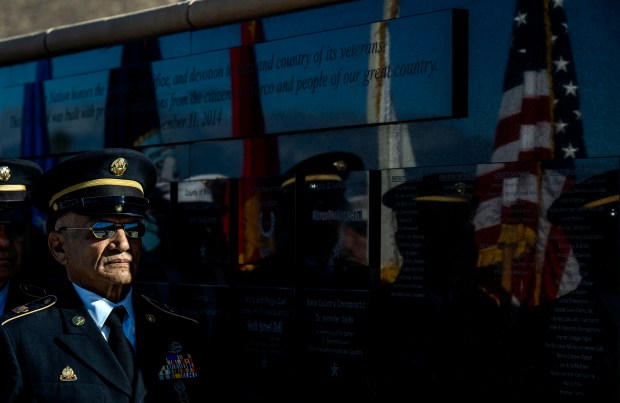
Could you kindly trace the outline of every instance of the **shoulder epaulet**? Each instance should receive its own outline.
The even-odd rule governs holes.
[[[38,298],[42,298],[48,295],[46,289],[40,286],[31,284],[21,283],[19,287],[22,293],[31,297]]]
[[[3,326],[9,322],[22,317],[42,311],[54,305],[57,301],[57,297],[53,295],[49,295],[30,302],[26,304],[17,306],[12,309],[6,313],[4,319],[1,324]]]
[[[157,301],[145,295],[140,295],[151,307],[155,308],[158,312],[173,316],[191,321],[197,323],[198,321],[190,317],[182,315],[175,311],[175,309],[166,304]]]

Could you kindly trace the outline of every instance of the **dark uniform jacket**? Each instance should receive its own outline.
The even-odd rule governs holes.
[[[205,374],[201,372],[201,353],[197,343],[198,323],[145,296],[134,296],[133,306],[136,315],[137,361],[139,372],[134,388],[130,383],[97,326],[72,288],[60,297],[50,295],[9,311],[0,318],[0,402],[18,402],[199,402],[204,401]]]

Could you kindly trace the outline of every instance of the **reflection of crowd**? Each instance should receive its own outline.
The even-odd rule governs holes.
[[[618,394],[610,376],[617,364],[617,290],[602,285],[617,284],[617,223],[612,219],[618,201],[594,191],[583,192],[589,197],[607,200],[589,209],[575,208],[572,204],[587,197],[573,192],[560,199],[561,211],[570,211],[569,215],[551,214],[553,222],[573,223],[563,229],[574,239],[583,279],[581,286],[569,294],[538,307],[515,307],[507,294],[487,294],[479,285],[488,286],[488,271],[476,268],[477,250],[473,238],[472,214],[476,211],[476,201],[472,194],[476,183],[466,175],[439,174],[406,183],[384,194],[383,203],[393,209],[398,223],[396,239],[403,262],[394,280],[381,285],[378,296],[378,397],[396,398],[414,383],[418,389],[444,398],[469,397],[484,401],[500,395],[514,402],[540,395],[562,402],[558,394],[563,393],[578,401],[580,395],[611,402]],[[296,285],[343,288],[360,286],[366,288],[375,284],[368,266],[368,235],[366,221],[316,220],[317,212],[364,210],[347,197],[344,183],[351,171],[361,169],[361,163],[346,153],[327,153],[306,160],[289,170],[275,185],[279,188],[274,219],[275,253],[253,263],[255,271],[238,273],[239,277],[226,277],[242,284]],[[594,364],[584,366],[580,359],[557,359],[572,355],[562,349],[561,339],[579,340],[573,347],[598,350],[602,353],[589,354]],[[579,330],[559,332],[553,319],[595,321],[597,326],[580,328],[598,335],[585,337]],[[572,225],[580,219],[594,232],[605,236],[584,241],[583,226]],[[576,303],[595,313],[589,316],[567,315]],[[591,382],[564,383],[573,375],[593,378]],[[201,238],[188,229],[190,240],[178,244],[189,249],[193,238]],[[593,181],[614,183],[607,174]],[[605,184],[606,193],[615,193],[614,186]],[[194,270],[199,259],[197,254],[188,272]],[[202,281],[192,274],[191,281]],[[201,249],[194,245],[191,249],[195,252]]]
[[[289,286],[326,287],[356,287],[369,288],[371,279],[367,266],[366,223],[347,197],[346,180],[352,172],[364,169],[360,158],[353,154],[345,152],[332,152],[313,156],[299,163],[287,171],[278,184],[279,189],[275,196],[274,231],[274,253],[253,263],[253,270],[241,273],[240,282],[254,284],[285,284]]]
[[[550,208],[548,214],[549,220],[563,231],[568,238],[582,278],[577,288],[549,302],[536,307],[524,307],[519,310],[512,333],[512,344],[516,347],[511,361],[513,372],[514,385],[511,396],[514,403],[537,398],[557,402],[618,402],[620,397],[618,382],[618,328],[620,317],[619,281],[618,272],[620,259],[618,251],[619,239],[618,169],[594,175],[563,194]],[[558,258],[565,258],[571,255],[566,248]]]
[[[275,237],[274,252],[252,263],[253,270],[241,272],[231,255],[229,213],[230,180],[206,174],[168,183],[155,194],[150,205],[156,239],[151,250],[145,249],[143,280],[198,285],[279,285],[341,289],[368,289],[378,291],[372,314],[377,320],[372,336],[376,346],[377,401],[396,400],[415,389],[416,396],[430,395],[439,400],[472,398],[478,401],[504,400],[517,403],[538,398],[561,402],[617,402],[620,397],[616,376],[619,362],[618,331],[620,312],[618,268],[620,257],[618,251],[618,169],[596,175],[566,192],[550,209],[548,218],[568,236],[582,279],[577,289],[540,306],[515,308],[507,294],[503,300],[489,295],[480,287],[484,273],[475,266],[478,259],[471,216],[476,211],[475,180],[458,173],[439,173],[403,183],[383,195],[382,202],[393,210],[398,224],[395,236],[403,261],[392,281],[379,284],[369,265],[368,224],[364,219],[352,219],[353,213],[368,212],[367,199],[348,199],[346,183],[352,172],[364,169],[358,156],[341,152],[321,154],[303,161],[277,179],[273,215],[262,229]],[[0,211],[5,234],[14,226],[4,206]],[[220,333],[210,327],[201,329],[206,334]],[[213,312],[224,307],[210,301]],[[217,326],[226,326],[226,319]]]
[[[442,173],[402,184],[383,195],[383,203],[392,208],[397,218],[396,241],[404,261],[394,282],[383,283],[380,295],[379,397],[395,399],[412,390],[421,395],[432,395],[436,399],[473,399],[477,401],[501,401],[520,402],[540,399],[557,402],[617,402],[619,397],[617,378],[618,368],[618,323],[620,319],[618,231],[618,169],[589,178],[563,194],[548,211],[549,221],[563,232],[553,231],[550,236],[567,236],[570,244],[549,259],[576,259],[582,279],[577,289],[537,306],[514,306],[508,295],[502,299],[482,291],[488,280],[482,270],[476,268],[476,255],[471,218],[476,203],[470,194],[474,184],[467,181],[442,180]]]
[[[471,218],[475,205],[472,193],[475,184],[472,180],[450,179],[467,176],[446,174],[427,175],[419,181],[408,181],[387,192],[383,197],[383,203],[394,210],[397,221],[396,242],[403,259],[400,270],[393,283],[384,283],[379,298],[380,346],[379,396],[394,400],[414,390],[417,397],[431,396],[438,400],[471,398],[477,401],[490,401],[499,397],[504,385],[501,377],[504,373],[506,332],[507,326],[501,306],[478,288],[475,275],[476,255]]]

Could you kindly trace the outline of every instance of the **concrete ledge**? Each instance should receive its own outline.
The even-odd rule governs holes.
[[[0,40],[0,66],[4,66],[106,46],[148,37],[157,36],[222,25],[325,5],[332,3],[338,3],[350,0],[194,0],[190,2],[184,2],[106,18],[88,21],[81,23],[53,28],[46,31],[8,38]]]
[[[45,46],[49,55],[62,54],[111,45],[130,40],[159,35],[163,35],[190,29],[191,27],[187,19],[189,5],[185,3],[180,3],[148,10],[104,19],[95,20],[68,26],[50,29],[47,33],[45,40]]]
[[[11,38],[0,42],[0,66],[7,65],[29,60],[43,58],[49,55],[45,47],[46,32],[40,32]]]
[[[198,1],[194,0],[190,5],[189,12],[189,20],[192,25],[197,28],[206,28],[273,15],[325,5],[331,3],[335,3],[344,2],[341,0],[239,0]]]

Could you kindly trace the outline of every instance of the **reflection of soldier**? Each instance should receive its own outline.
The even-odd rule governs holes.
[[[471,196],[475,182],[469,176],[457,173],[442,173],[426,176],[422,180],[406,182],[387,192],[383,197],[383,203],[395,212],[397,220],[396,242],[403,261],[401,269],[393,283],[383,284],[380,299],[380,354],[381,359],[379,395],[383,398],[396,399],[412,391],[421,396],[434,396],[434,400],[474,398],[476,402],[500,398],[503,382],[501,378],[503,332],[506,328],[504,316],[495,302],[477,287],[475,267],[477,257],[472,220],[475,203]]]
[[[571,242],[573,254],[577,260],[582,278],[577,288],[549,303],[536,307],[524,307],[520,309],[515,326],[513,367],[515,371],[514,401],[519,402],[535,398],[555,402],[618,402],[618,321],[619,317],[618,278],[619,261],[618,212],[618,170],[613,170],[589,178],[563,194],[551,207],[548,212],[549,221],[561,228]],[[569,257],[568,248],[559,252],[555,259],[565,259]]]
[[[173,242],[175,246],[174,250],[181,251],[181,260],[176,262],[183,282],[197,284],[227,284],[228,280],[225,275],[225,271],[228,261],[228,242],[225,236],[224,221],[226,212],[225,195],[228,181],[221,175],[205,174],[191,177],[186,180],[178,183],[178,203],[173,213],[177,218],[174,224],[177,229],[173,231],[174,235]]]
[[[163,281],[169,283],[208,284],[229,284],[225,271],[228,261],[229,245],[224,226],[225,215],[228,214],[226,196],[228,179],[218,174],[200,174],[181,181],[170,183],[159,182],[149,198],[153,201],[149,206],[148,217],[146,221],[147,231],[143,239],[154,247],[143,254],[143,259],[148,263],[150,270],[146,273],[140,273],[141,282]]]
[[[277,279],[287,278],[291,281],[300,280],[304,286],[367,286],[369,271],[358,262],[350,259],[351,253],[343,253],[343,233],[352,212],[351,205],[347,199],[345,182],[351,171],[363,170],[363,163],[358,156],[345,152],[330,152],[313,156],[299,163],[286,172],[278,197],[274,228],[275,254],[259,262],[255,262],[256,266],[253,275],[263,278],[262,273],[278,271]],[[298,181],[304,181],[304,187],[298,186]],[[357,235],[365,237],[365,233],[358,231]],[[357,226],[349,226],[351,230]]]
[[[41,175],[42,169],[34,162],[16,159],[0,159],[0,313],[31,300],[43,296],[44,292],[41,288],[21,283],[21,280],[29,274],[24,271],[33,269],[25,266],[28,259],[34,255],[30,249],[30,226],[32,213],[29,195],[29,188],[33,181]]]
[[[143,151],[154,163],[158,174],[158,182],[149,196],[150,203],[144,220],[146,232],[142,239],[143,245],[142,259],[149,268],[148,272],[144,271],[139,274],[139,281],[154,281],[173,282],[177,280],[177,274],[170,266],[169,257],[175,255],[174,250],[170,244],[171,225],[170,212],[171,207],[170,200],[171,182],[178,180],[175,151],[173,147],[150,147]],[[157,136],[149,138],[151,140]]]

